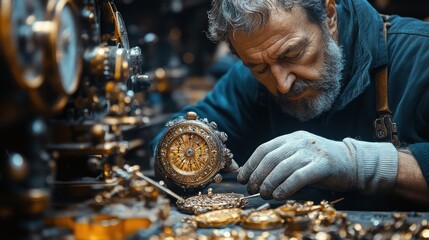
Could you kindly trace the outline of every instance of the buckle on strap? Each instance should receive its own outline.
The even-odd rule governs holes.
[[[384,114],[386,115],[381,115],[379,118],[375,119],[373,123],[375,131],[375,137],[379,140],[386,141],[390,141],[395,147],[399,147],[400,143],[399,139],[397,135],[397,125],[392,120],[392,118],[390,114]]]

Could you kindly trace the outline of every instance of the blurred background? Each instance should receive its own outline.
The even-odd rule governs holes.
[[[143,72],[147,73],[156,79],[151,86],[152,90],[148,97],[149,102],[153,104],[154,111],[169,112],[175,112],[189,103],[193,103],[204,96],[207,91],[211,89],[216,79],[234,62],[235,57],[228,54],[228,48],[224,46],[219,46],[209,41],[206,36],[207,26],[207,12],[210,7],[210,0],[180,0],[142,1],[124,0],[116,2],[118,10],[123,14],[124,20],[127,24],[130,45],[141,47],[144,55],[143,66]]]

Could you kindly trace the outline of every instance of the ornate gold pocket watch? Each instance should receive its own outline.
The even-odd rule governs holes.
[[[180,190],[196,190],[204,187],[213,181],[220,182],[222,178],[218,171],[231,164],[233,156],[230,150],[226,148],[224,144],[227,139],[227,135],[217,130],[217,124],[214,122],[210,122],[206,119],[200,119],[195,112],[188,112],[185,117],[180,117],[171,121],[166,124],[167,130],[161,138],[157,146],[157,150],[155,162],[155,169],[158,176],[164,180],[168,186]]]

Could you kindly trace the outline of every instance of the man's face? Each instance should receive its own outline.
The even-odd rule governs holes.
[[[280,105],[283,111],[303,121],[314,118],[330,108],[338,95],[340,87],[341,72],[343,68],[342,54],[341,50],[329,32],[327,28],[323,28],[309,21],[303,9],[295,6],[291,11],[273,11],[270,20],[266,26],[249,34],[239,31],[228,35],[233,48],[246,66],[251,70],[253,74],[271,93]]]

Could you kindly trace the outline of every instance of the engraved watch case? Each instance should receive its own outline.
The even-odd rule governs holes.
[[[167,185],[178,190],[193,192],[193,190],[201,189],[213,181],[219,182],[223,179],[219,172],[220,170],[231,164],[233,156],[230,150],[226,148],[225,143],[227,139],[227,135],[217,130],[217,124],[214,122],[210,122],[206,119],[200,119],[195,112],[188,112],[185,119],[182,115],[166,124],[167,130],[161,138],[158,144],[155,161],[155,169],[158,176],[166,181]]]

